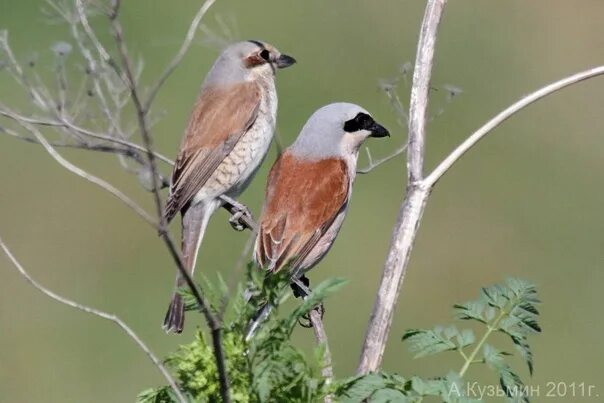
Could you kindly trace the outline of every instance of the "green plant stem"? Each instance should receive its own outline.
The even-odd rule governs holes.
[[[459,372],[459,376],[463,377],[472,363],[476,363],[475,358],[478,353],[482,348],[486,341],[493,331],[497,330],[500,322],[508,313],[504,306],[500,313],[491,325],[487,325],[487,330],[483,336],[467,358],[466,359],[463,366]]]

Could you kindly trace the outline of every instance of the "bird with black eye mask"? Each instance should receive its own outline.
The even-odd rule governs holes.
[[[295,296],[305,296],[306,292],[299,284],[307,288],[309,283],[305,274],[319,263],[331,248],[344,221],[352,193],[352,186],[355,179],[359,148],[368,137],[389,137],[389,131],[379,124],[360,106],[348,103],[334,103],[318,109],[308,120],[294,143],[279,156],[270,171],[266,191],[264,204],[255,245],[254,260],[270,274],[286,268],[290,271]],[[270,311],[271,307],[267,305],[260,308],[255,319],[250,325],[246,338],[250,338]]]

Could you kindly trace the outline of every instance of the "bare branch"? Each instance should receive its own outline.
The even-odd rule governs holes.
[[[326,334],[320,312],[316,309],[312,309],[309,314],[310,319],[317,344],[323,348],[323,366],[321,370],[321,374],[325,379],[327,384],[331,384],[334,380],[334,376],[332,364],[332,358],[328,343],[327,334]],[[327,395],[324,399],[324,403],[330,403],[334,401],[331,396]]]
[[[84,29],[88,37],[100,56],[103,61],[109,65],[113,64],[111,57],[108,52],[103,45],[98,39],[94,31],[90,25],[87,17],[85,8],[83,4],[82,0],[76,0],[76,9],[79,17],[80,23]]]
[[[596,67],[573,75],[548,85],[521,99],[500,113],[471,135],[437,166],[429,176],[423,178],[423,165],[426,113],[431,69],[438,22],[446,0],[429,0],[420,36],[411,100],[408,159],[408,174],[407,193],[398,216],[382,278],[363,347],[358,373],[363,374],[379,369],[392,320],[393,312],[405,274],[411,250],[429,194],[436,183],[468,150],[504,121],[527,106],[546,96],[578,82],[604,74],[604,66]]]
[[[146,101],[144,103],[143,110],[146,114],[149,112],[151,105],[162,86],[169,77],[178,66],[186,54],[194,38],[202,19],[212,5],[214,4],[215,0],[206,0],[199,9],[191,23],[183,42],[179,50],[160,77],[156,83],[151,89]]]
[[[31,285],[39,291],[50,298],[60,303],[93,315],[112,322],[121,328],[144,352],[163,375],[181,403],[186,403],[188,402],[182,393],[173,377],[158,358],[128,325],[115,315],[81,304],[59,295],[50,290],[39,283],[25,270],[0,237],[0,246],[4,252],[18,271],[27,281]]]
[[[63,158],[38,130],[33,126],[23,122],[20,122],[23,127],[27,129],[56,161],[66,169],[75,174],[104,189],[116,197],[127,205],[152,226],[157,228],[157,221],[152,217],[132,200],[122,192],[105,181],[87,172]],[[17,118],[13,116],[9,113],[5,115],[19,122]],[[7,109],[3,108],[6,113]]]
[[[9,64],[9,68],[8,70],[12,77],[22,86],[28,90],[28,93],[31,97],[34,104],[44,110],[48,110],[48,106],[41,94],[36,91],[25,76],[21,67],[17,61],[8,42],[8,31],[0,31],[0,46],[7,56]]]
[[[396,86],[393,84],[383,83],[381,86],[387,97],[392,107],[395,111],[397,116],[397,121],[402,128],[408,128],[409,124],[409,116],[399,96],[396,91]]]
[[[391,239],[390,246],[366,335],[357,372],[363,374],[379,370],[392,321],[393,314],[405,273],[413,243],[430,190],[422,185],[424,150],[424,141],[426,133],[426,118],[432,66],[438,28],[446,0],[428,0],[419,38],[411,94],[409,121],[409,137],[407,155],[408,176],[406,197],[401,206]]]
[[[507,119],[528,106],[544,97],[576,83],[604,74],[604,66],[599,66],[572,75],[550,84],[522,98],[498,114],[473,133],[436,167],[429,176],[425,178],[424,182],[426,186],[431,187],[451,168],[454,163],[458,160],[470,149],[483,138]]]
[[[219,319],[213,314],[184,265],[181,257],[168,231],[160,194],[160,185],[158,181],[158,171],[150,133],[146,118],[146,114],[140,96],[123,34],[123,29],[118,18],[116,5],[111,18],[111,24],[121,63],[125,82],[129,89],[132,102],[135,108],[139,130],[145,147],[151,172],[152,184],[152,191],[157,212],[160,221],[159,226],[159,233],[170,252],[180,273],[191,290],[200,310],[203,314],[211,331],[214,352],[219,378],[221,396],[224,403],[230,403],[229,380],[226,365],[226,360],[221,341],[222,326]],[[119,67],[115,65],[114,68],[119,72]]]
[[[397,121],[402,128],[409,128],[409,117],[407,111],[406,111],[400,98],[396,91],[396,84],[390,81],[382,80],[379,87],[383,90],[396,114]],[[366,150],[369,162],[367,166],[356,171],[359,174],[366,174],[372,171],[372,170],[402,154],[408,148],[408,142],[406,142],[389,155],[377,160],[373,160],[369,148],[366,146]],[[406,73],[402,76],[406,78]]]
[[[222,202],[222,207],[228,211],[233,217],[238,217],[238,221],[244,229],[248,229],[254,233],[258,232],[257,231],[257,224],[254,220],[246,206],[229,197],[223,194],[220,198]]]
[[[395,158],[405,152],[408,147],[408,143],[405,143],[389,155],[380,159],[376,160],[369,158],[369,162],[367,166],[356,171],[359,174],[366,174],[370,172],[379,166]],[[370,155],[369,148],[366,148],[369,157]]]
[[[228,307],[228,304],[231,297],[231,290],[235,289],[238,278],[244,268],[245,264],[248,260],[248,256],[252,249],[254,245],[256,236],[256,232],[251,232],[245,245],[241,252],[233,269],[230,273],[230,277],[227,284],[226,293],[222,298],[221,305],[219,311],[219,317],[223,317]]]
[[[410,101],[409,124],[409,140],[407,164],[408,170],[408,185],[423,180],[424,141],[425,143],[427,115],[431,75],[438,27],[446,0],[433,1],[429,0],[427,4],[423,22],[421,28],[414,70]]]
[[[20,124],[27,123],[34,125],[52,127],[72,130],[81,135],[84,135],[96,139],[125,146],[129,151],[146,152],[144,147],[132,142],[94,132],[85,128],[76,125],[70,121],[66,120],[59,121],[57,120],[52,120],[40,119],[21,115],[9,109],[5,109],[0,106],[0,116],[8,117],[16,121]],[[159,153],[155,152],[156,158],[170,165],[174,165],[174,162],[170,159]],[[86,144],[82,144],[79,148],[88,149],[86,148],[94,149],[94,146]]]
[[[136,159],[137,157],[133,156],[129,150],[125,148],[117,147],[111,145],[99,144],[70,143],[66,142],[48,141],[49,144],[55,148],[70,148],[94,151],[113,154],[122,155]],[[31,144],[42,145],[36,138],[29,137],[21,134],[16,131],[6,127],[0,127],[0,132],[4,132],[12,137],[13,137]]]

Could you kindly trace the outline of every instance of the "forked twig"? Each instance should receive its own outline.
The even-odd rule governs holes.
[[[404,278],[410,255],[425,206],[430,193],[437,182],[468,150],[504,121],[521,110],[540,99],[573,84],[604,74],[604,66],[599,66],[570,76],[548,85],[519,100],[493,118],[466,139],[427,176],[423,175],[424,146],[426,117],[429,86],[438,26],[446,0],[428,0],[418,46],[411,97],[409,129],[408,167],[407,193],[401,207],[393,232],[390,246],[381,281],[366,334],[358,370],[359,375],[379,370],[388,337],[394,310]]]
[[[407,152],[407,193],[401,205],[391,238],[391,241],[379,287],[366,333],[357,373],[362,374],[377,371],[380,367],[392,320],[395,307],[406,270],[407,265],[428,195],[430,191],[422,183],[424,152],[424,143],[426,128],[428,99],[437,32],[446,0],[428,0],[425,11],[418,42],[411,94],[409,118],[409,138]]]

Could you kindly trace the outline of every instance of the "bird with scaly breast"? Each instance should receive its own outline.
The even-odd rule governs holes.
[[[290,66],[296,62],[293,57],[280,53],[274,46],[261,41],[251,40],[233,44],[226,48],[217,59],[205,79],[189,120],[171,178],[170,193],[164,212],[164,218],[168,224],[180,211],[182,218],[182,254],[184,267],[192,275],[194,271],[198,251],[211,215],[222,205],[224,197],[235,198],[248,186],[266,156],[274,135],[277,111],[277,94],[275,86],[275,75],[277,70]],[[185,285],[184,278],[177,272],[176,287],[163,323],[164,331],[182,332],[184,324],[184,302],[177,289]]]

